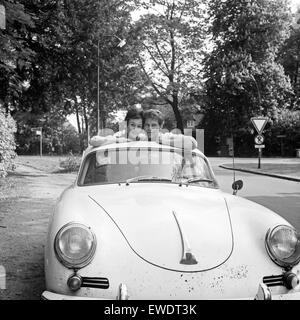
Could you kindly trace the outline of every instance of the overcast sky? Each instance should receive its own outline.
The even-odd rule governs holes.
[[[300,4],[300,0],[291,0],[292,8],[293,12],[296,11],[298,5],[299,7]]]

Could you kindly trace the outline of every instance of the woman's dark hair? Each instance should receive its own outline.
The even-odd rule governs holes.
[[[140,108],[138,108],[134,106],[133,106],[129,108],[125,117],[125,121],[126,121],[128,125],[128,121],[131,119],[142,119],[143,121],[143,110]]]
[[[145,121],[148,118],[152,119],[157,120],[160,126],[162,125],[164,121],[164,117],[163,113],[159,110],[155,109],[149,109],[145,111],[144,110],[143,117],[143,126]]]

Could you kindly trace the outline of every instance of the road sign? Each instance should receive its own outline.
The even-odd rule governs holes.
[[[264,143],[264,136],[262,135],[258,135],[254,137],[256,138],[254,139],[256,144],[260,145]]]
[[[259,149],[264,148],[265,148],[265,145],[255,145],[255,148]]]
[[[253,117],[252,116],[251,121],[253,124],[255,128],[259,135],[260,134],[261,134],[265,126],[269,119],[266,117]]]

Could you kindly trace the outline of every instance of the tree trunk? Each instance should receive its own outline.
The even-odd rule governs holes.
[[[79,135],[81,135],[81,128],[79,115],[79,111],[78,107],[77,102],[75,102],[75,106],[76,116],[78,131]]]
[[[106,128],[106,118],[105,111],[103,110],[101,110],[101,118],[100,120],[101,124],[101,128],[104,129]]]
[[[173,95],[173,101],[171,105],[172,106],[175,117],[177,124],[177,128],[181,130],[182,133],[184,133],[184,129],[182,117],[180,111],[178,107],[178,95],[179,94],[175,93]]]
[[[87,140],[89,141],[90,140],[89,131],[89,126],[88,119],[87,115],[86,106],[87,105],[83,104],[83,115],[85,124],[85,128],[87,136]]]
[[[82,133],[80,121],[78,105],[75,99],[75,103],[76,117],[77,121],[78,131],[80,146],[81,153],[83,153],[84,150],[84,146],[82,137]]]

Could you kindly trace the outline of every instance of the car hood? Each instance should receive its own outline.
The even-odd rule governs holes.
[[[158,267],[181,272],[198,272],[214,268],[225,262],[229,257],[233,248],[233,239],[229,213],[222,191],[194,186],[180,186],[173,184],[155,183],[133,183],[128,186],[124,185],[116,187],[109,186],[99,188],[93,192],[89,192],[89,197],[94,201],[104,210],[119,229],[130,247],[140,258]]]

